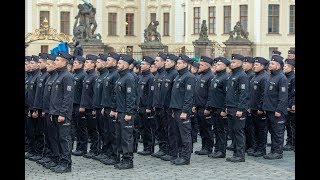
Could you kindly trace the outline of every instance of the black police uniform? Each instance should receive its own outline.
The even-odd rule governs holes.
[[[104,133],[105,135],[104,128],[104,117],[101,113],[101,111],[103,107],[101,104],[102,94],[103,85],[102,84],[109,72],[107,68],[104,68],[99,70],[99,76],[96,78],[94,88],[93,100],[92,104],[95,111],[96,111],[97,129],[99,134],[98,139],[98,145],[99,151],[98,151],[101,155],[100,157],[96,157],[97,159],[101,158],[102,155],[106,156],[107,152],[107,150],[105,146],[104,145],[104,149],[101,149],[102,146],[101,143],[103,144],[105,140],[104,139]]]
[[[148,70],[141,73],[141,76],[139,80],[137,89],[138,91],[138,100],[139,114],[138,112],[142,125],[142,133],[141,133],[143,141],[143,151],[139,152],[138,153],[138,154],[145,155],[150,155],[154,152],[155,134],[154,136],[155,128],[155,121],[153,113],[152,103],[153,101],[154,81],[154,77],[150,70]],[[151,113],[146,113],[146,109],[152,110],[151,111]]]
[[[255,143],[253,147],[254,149],[254,153],[248,153],[248,155],[257,157],[265,155],[266,153],[267,133],[266,114],[263,112],[260,114],[258,114],[258,111],[263,111],[262,109],[263,99],[267,80],[269,76],[266,72],[265,70],[260,70],[262,71],[257,72],[251,80],[250,83],[250,91],[249,108],[251,112],[252,120],[254,127],[254,135]]]
[[[103,86],[102,93],[102,97],[101,104],[104,109],[104,142],[102,148],[103,150],[106,149],[108,157],[105,158],[100,160],[103,163],[107,165],[113,165],[119,162],[120,158],[117,152],[118,149],[116,139],[117,141],[116,132],[116,128],[117,130],[119,125],[116,121],[116,117],[110,117],[110,112],[112,111],[116,112],[116,97],[115,88],[116,82],[119,78],[119,74],[116,68],[116,66],[112,67],[107,68],[109,72],[108,74],[104,80],[102,86]]]
[[[134,81],[134,78],[127,68],[119,72],[120,78],[116,82],[115,90],[116,94],[116,106],[117,118],[118,128],[116,132],[117,136],[118,149],[118,153],[121,152],[122,154],[121,161],[119,164],[115,164],[115,167],[120,169],[133,168],[133,136],[134,120],[132,115],[135,113],[136,93]],[[125,115],[131,115],[131,120],[125,122]]]
[[[194,92],[193,88],[195,87],[195,76],[188,71],[187,67],[178,71],[179,75],[174,79],[174,83],[172,88],[170,106],[168,107],[172,108],[172,115],[176,124],[175,130],[176,134],[177,141],[178,143],[179,157],[172,162],[177,165],[189,164],[191,155],[192,146],[191,127],[191,123],[189,117],[192,111],[192,107],[194,102]],[[187,118],[183,120],[180,117],[181,113],[187,113]]]
[[[140,139],[142,144],[142,136],[141,138],[142,130],[142,123],[140,118],[138,114],[139,98],[137,98],[136,99],[134,110],[135,113],[133,114],[134,124],[133,134],[134,140],[134,152],[137,152],[138,146],[138,142]],[[139,73],[137,74],[131,70],[129,71],[134,78],[135,91],[136,97],[138,97],[138,83],[141,76],[141,74]]]
[[[73,155],[77,155],[78,156],[83,155],[86,151],[87,153],[87,140],[81,137],[82,134],[86,134],[85,130],[86,128],[86,122],[82,115],[79,111],[81,99],[83,85],[83,81],[85,77],[87,74],[82,67],[74,70],[74,95],[72,120],[75,126],[75,130],[74,134],[71,135],[73,143],[75,139],[75,135],[77,137],[76,150],[77,151],[72,152]]]
[[[285,120],[285,115],[287,115],[288,99],[288,81],[285,75],[283,74],[282,69],[281,69],[271,72],[271,73],[266,85],[264,96],[262,109],[266,112],[267,122],[267,126],[269,131],[271,135],[271,152],[267,155],[264,156],[264,158],[269,159],[275,159],[282,158],[284,140]],[[281,113],[280,117],[275,117],[275,112]]]
[[[284,147],[284,150],[287,151],[293,150],[293,149],[295,145],[295,113],[293,112],[288,111],[288,113],[286,117],[286,121],[285,126],[287,131],[287,135],[286,144]],[[294,104],[295,92],[295,75],[294,71],[292,71],[285,74],[288,80],[288,107],[291,109],[292,106],[296,104]]]
[[[42,155],[43,156],[47,156],[48,154],[49,149],[48,148],[48,140],[46,135],[47,129],[47,124],[44,117],[42,115],[43,96],[44,92],[44,86],[49,74],[46,69],[45,67],[44,69],[40,70],[41,72],[41,76],[39,76],[37,84],[34,102],[33,107],[38,114],[38,119],[36,123],[37,128],[36,129],[35,134],[37,141],[37,147],[43,152]]]
[[[83,81],[82,93],[81,97],[80,108],[85,108],[85,111],[81,114],[85,116],[85,121],[83,127],[81,124],[81,128],[85,128],[80,130],[81,134],[80,133],[78,138],[79,138],[81,142],[79,142],[83,148],[83,150],[87,150],[88,136],[90,137],[91,143],[89,153],[83,155],[84,157],[91,158],[99,153],[99,149],[100,149],[98,145],[100,144],[98,141],[99,135],[97,129],[97,122],[96,118],[92,115],[93,110],[93,106],[92,104],[94,91],[95,81],[98,76],[96,70],[94,69],[90,69],[92,70],[87,71],[87,75],[85,77]],[[88,132],[88,134],[85,133]]]
[[[29,119],[28,114],[29,110],[28,109],[27,97],[28,87],[29,82],[32,77],[31,73],[30,72],[26,72],[25,75],[25,152],[28,152],[28,145],[29,141],[27,133],[28,117]]]
[[[32,114],[35,110],[33,106],[34,104],[35,97],[37,85],[38,80],[41,75],[41,72],[38,68],[37,70],[31,71],[31,76],[32,76],[27,84],[27,99],[28,113],[31,115],[28,117],[27,126],[27,136],[29,140],[28,147],[28,154],[29,155],[25,156],[31,160],[35,160],[40,159],[42,153],[42,149],[37,146],[37,137],[35,132],[37,131],[37,119],[39,118],[34,118],[31,116]]]
[[[160,150],[156,153],[152,154],[152,156],[160,158],[159,157],[161,156],[168,153],[168,141],[165,129],[167,129],[167,124],[165,116],[166,114],[164,110],[161,98],[161,91],[164,87],[163,85],[164,77],[166,74],[165,68],[163,67],[161,68],[157,70],[158,72],[154,78],[154,83],[153,102],[152,106],[153,108],[154,106],[155,110],[154,116],[156,121],[157,126],[155,132],[156,135],[158,135],[159,149]]]
[[[226,140],[225,121],[227,121],[227,116],[224,116],[224,117],[220,115],[221,112],[225,112],[226,106],[226,92],[227,80],[229,76],[230,75],[226,73],[226,70],[216,71],[216,75],[212,78],[210,83],[208,96],[206,106],[206,110],[210,111],[210,115],[211,115],[214,122],[215,129],[214,133],[215,133],[216,140],[214,152],[213,154],[209,154],[209,157],[217,158],[221,158],[225,157],[226,153]]]
[[[54,142],[55,129],[53,125],[53,123],[50,119],[49,111],[50,105],[50,101],[52,86],[53,82],[55,81],[58,76],[58,74],[54,69],[54,71],[47,72],[49,73],[49,75],[45,83],[44,84],[44,88],[42,108],[42,112],[45,112],[44,121],[46,121],[45,137],[47,138],[48,144],[49,152],[46,159],[43,158],[42,163],[39,163],[45,166],[43,167],[49,168],[53,166],[56,166],[58,162],[58,159],[56,159],[56,162],[53,162],[53,160],[51,158],[53,154],[52,153],[52,149],[57,147],[52,147],[52,142]]]
[[[246,118],[246,113],[248,108],[249,94],[249,83],[248,78],[244,71],[243,71],[242,67],[237,67],[239,68],[232,69],[232,72],[229,78],[227,83],[226,106],[227,106],[226,110],[228,118],[228,124],[230,124],[231,130],[231,134],[233,134],[234,152],[232,157],[227,159],[227,161],[237,162],[241,162],[245,161],[245,134],[244,130]],[[242,111],[242,116],[237,118],[236,113],[237,111]]]
[[[208,69],[200,73],[197,82],[196,80],[195,88],[194,93],[195,91],[195,106],[197,110],[196,115],[196,119],[198,120],[199,128],[200,133],[202,141],[202,147],[200,151],[196,151],[195,153],[199,155],[207,155],[211,153],[213,148],[214,143],[213,134],[213,122],[211,116],[212,115],[204,115],[204,111],[206,106],[206,102],[208,98],[209,88],[211,80],[214,76],[210,68],[208,68]]]
[[[59,163],[52,171],[59,172],[66,172],[71,171],[71,163],[72,165],[71,156],[71,148],[72,150],[71,143],[72,145],[71,138],[71,133],[70,126],[71,122],[70,121],[72,117],[73,100],[74,92],[74,86],[73,77],[71,73],[67,69],[67,67],[62,67],[64,68],[57,69],[58,76],[56,80],[53,82],[51,92],[49,109],[49,113],[51,117],[54,128],[55,135],[53,137],[52,147],[53,158],[56,163],[59,158]],[[65,117],[64,122],[58,122],[58,117],[61,116]]]

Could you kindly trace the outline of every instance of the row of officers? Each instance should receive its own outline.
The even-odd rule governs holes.
[[[268,159],[282,159],[284,149],[292,150],[294,146],[295,126],[295,85],[294,76],[295,58],[285,58],[275,53],[270,60],[260,57],[245,57],[239,54],[232,54],[231,60],[220,56],[213,59],[203,55],[198,63],[187,56],[182,54],[178,56],[159,52],[155,59],[144,55],[141,62],[136,61],[129,55],[112,52],[98,55],[88,54],[85,58],[81,56],[73,56],[65,52],[60,52],[57,56],[52,54],[40,53],[39,55],[25,56],[25,75],[26,152],[25,158],[34,161],[55,172],[59,173],[70,172],[72,163],[71,155],[80,156],[98,160],[107,165],[113,165],[118,169],[126,169],[133,168],[133,160],[135,151],[141,155],[148,155],[166,161],[170,161],[175,165],[188,165],[193,151],[193,144],[200,132],[202,148],[194,153],[200,155],[207,155],[212,158],[224,158],[231,162],[245,162],[245,153],[250,156],[261,157]],[[268,130],[271,135],[271,151],[266,153],[267,136]],[[138,140],[142,141],[144,151],[137,152]],[[233,150],[233,156],[226,158],[226,148]],[[285,128],[287,132],[287,144],[283,148]],[[156,140],[159,145],[159,152],[154,151]],[[231,146],[227,146],[228,136],[232,141]],[[157,69],[153,73],[149,69]],[[290,50],[290,55],[295,53]]]

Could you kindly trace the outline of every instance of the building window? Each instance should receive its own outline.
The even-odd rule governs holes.
[[[150,13],[150,22],[156,21],[156,13]]]
[[[216,28],[216,7],[214,6],[210,7],[209,8],[209,34],[215,34],[216,30],[215,32]]]
[[[117,31],[116,27],[117,23],[117,13],[108,13],[108,35],[110,36],[114,36],[118,35],[115,33],[117,33],[116,29]]]
[[[41,53],[48,53],[48,45],[41,45]]]
[[[134,34],[134,14],[132,13],[126,13],[126,24],[127,22],[126,27],[126,35],[129,36],[133,36]]]
[[[231,6],[224,6],[224,34],[228,34],[231,30]]]
[[[279,5],[269,4],[268,15],[268,33],[279,33]]]
[[[249,31],[248,30],[247,28],[248,24],[248,6],[246,5],[240,5],[240,22],[245,32]]]
[[[164,29],[163,36],[169,36],[169,13],[164,13]]]
[[[290,5],[290,18],[289,33],[290,33],[294,34],[295,32],[295,5]]]
[[[194,7],[194,34],[199,34],[200,30],[200,7]]]
[[[271,59],[273,52],[273,51],[278,50],[278,47],[269,47],[269,55],[270,59]]]
[[[47,19],[49,26],[50,24],[50,15],[49,11],[40,11],[40,24],[38,25],[41,25],[45,18]]]
[[[61,21],[60,26],[60,32],[61,32],[67,35],[70,35],[70,12],[66,12],[62,11],[60,14]]]
[[[184,12],[184,30],[183,34],[185,37],[186,31],[186,12]]]

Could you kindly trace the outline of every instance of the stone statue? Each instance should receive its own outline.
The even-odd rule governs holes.
[[[236,38],[243,38],[248,39],[248,35],[249,33],[244,31],[244,30],[239,20],[234,27],[234,30],[229,32],[230,37],[229,38],[229,39],[233,39],[235,34],[236,34]]]
[[[208,41],[209,40],[208,37],[208,32],[207,34],[208,29],[206,25],[206,20],[203,20],[202,23],[199,35],[199,40],[204,41]]]
[[[144,42],[146,43],[155,41],[160,42],[161,42],[161,37],[159,32],[157,32],[157,27],[159,24],[159,22],[157,21],[152,21],[144,31],[144,39],[145,37]]]
[[[74,39],[93,39],[99,37],[100,37],[101,40],[101,36],[98,32],[98,34],[94,34],[95,31],[97,27],[97,23],[95,19],[96,10],[91,3],[89,3],[83,0],[84,2],[84,4],[79,4],[78,7],[79,10],[77,15],[75,18],[76,20],[74,24],[73,31]]]

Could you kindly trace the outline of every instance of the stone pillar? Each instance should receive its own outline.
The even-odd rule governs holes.
[[[214,56],[213,47],[212,49],[213,42],[211,41],[201,41],[195,40],[197,41],[193,41],[195,56],[196,58],[200,58],[201,56],[205,56],[213,58]]]
[[[105,53],[106,45],[104,45],[100,39],[90,39],[86,41],[81,39],[79,41],[83,49],[83,54],[84,56],[88,54],[95,54],[93,55],[103,54]],[[71,56],[73,54],[74,48],[74,44],[73,42],[69,44],[70,52]]]
[[[240,54],[244,56],[251,56],[252,58],[253,54],[251,44],[253,43],[249,42],[236,43],[232,42],[222,42],[226,45],[225,52],[226,52],[225,55],[227,58],[231,58],[231,56],[233,53],[238,54]]]
[[[150,42],[148,43],[143,43],[140,45],[138,46],[140,47],[142,51],[142,55],[151,56],[149,57],[155,58],[156,56],[159,52],[163,52],[164,50],[164,45],[162,43],[158,42],[159,43],[154,42]]]

